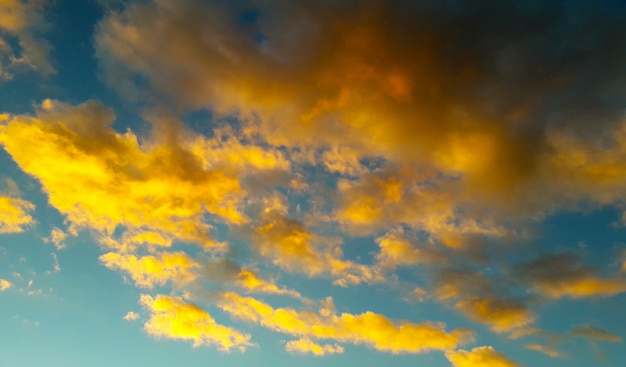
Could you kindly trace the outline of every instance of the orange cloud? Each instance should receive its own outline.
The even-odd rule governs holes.
[[[315,343],[307,338],[304,338],[293,341],[286,342],[285,348],[288,352],[292,353],[305,354],[312,354],[318,356],[322,356],[332,354],[341,354],[344,352],[344,348],[336,344],[334,345],[328,344],[320,345]]]
[[[180,286],[193,282],[198,276],[197,272],[200,266],[197,262],[183,252],[166,253],[162,253],[155,256],[150,255],[139,257],[133,255],[110,252],[100,256],[100,261],[108,268],[120,270],[128,274],[133,280],[138,287],[150,289],[155,286],[164,285],[169,282],[175,285]]]
[[[446,356],[454,367],[522,367],[522,365],[510,359],[490,346],[479,347],[474,348],[470,351],[462,350],[451,352],[446,352]]]
[[[318,339],[326,339],[346,343],[367,345],[377,350],[395,354],[404,353],[418,353],[430,350],[450,350],[473,339],[473,332],[465,329],[456,329],[446,333],[444,325],[439,323],[429,323],[415,324],[407,322],[393,322],[381,315],[370,312],[354,315],[346,313],[336,315],[330,299],[326,302],[318,313],[306,311],[297,311],[290,308],[273,308],[269,305],[252,298],[242,297],[234,293],[225,292],[217,303],[220,308],[235,318],[259,324],[273,330],[293,335]]]
[[[170,339],[192,340],[194,347],[205,346],[215,346],[221,351],[228,352],[234,349],[242,351],[253,345],[250,341],[250,335],[216,323],[210,314],[196,305],[184,302],[181,298],[161,295],[154,298],[148,295],[141,295],[140,302],[151,314],[150,319],[145,323],[144,327],[147,333],[155,337],[162,337]]]
[[[3,195],[0,195],[0,234],[7,233],[16,233],[23,232],[26,227],[33,224],[35,222],[31,215],[27,214],[31,211],[35,209],[35,206],[29,202],[21,199]]]

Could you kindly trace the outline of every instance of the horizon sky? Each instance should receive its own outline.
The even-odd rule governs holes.
[[[626,355],[626,2],[618,0],[495,1],[267,0],[0,0],[0,367],[206,366],[301,366],[556,367],[623,366]]]

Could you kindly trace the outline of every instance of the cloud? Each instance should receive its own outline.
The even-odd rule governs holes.
[[[598,275],[596,269],[580,264],[580,258],[576,255],[564,253],[541,256],[529,263],[521,265],[516,270],[519,277],[538,292],[549,298],[559,298],[563,297],[576,298],[599,297],[609,297],[626,291],[626,279],[620,278],[608,278]]]
[[[313,342],[307,338],[304,338],[296,340],[287,342],[285,348],[288,352],[296,354],[312,354],[316,356],[321,356],[333,354],[341,354],[344,352],[344,348],[336,344],[334,345],[328,344],[320,345]]]
[[[535,317],[530,309],[522,303],[517,300],[511,299],[504,299],[493,297],[472,297],[474,298],[465,299],[456,304],[455,307],[460,310],[471,319],[478,322],[489,325],[494,332],[498,333],[507,332],[527,325],[533,322]]]
[[[491,346],[475,347],[470,351],[462,350],[445,352],[447,359],[451,362],[454,367],[522,367],[522,365],[510,359],[502,353],[498,352]]]
[[[23,68],[35,70],[44,75],[48,75],[55,72],[49,58],[51,46],[39,35],[47,30],[49,26],[44,16],[44,7],[45,1],[33,0],[22,1],[18,0],[5,0],[0,5],[0,29],[2,33],[0,37],[0,79],[11,79],[14,72]],[[10,45],[11,36],[16,38],[20,49],[19,53],[15,52]]]
[[[622,338],[603,329],[587,325],[583,326],[572,329],[571,333],[572,335],[589,339],[611,342],[621,342]]]
[[[151,289],[156,286],[162,286],[169,282],[177,286],[182,286],[190,283],[197,279],[197,273],[200,265],[185,253],[181,252],[166,253],[161,253],[155,256],[149,255],[138,257],[133,255],[110,252],[100,256],[100,261],[108,268],[120,270],[130,275],[136,285],[141,288]]]
[[[12,287],[12,283],[7,280],[3,279],[0,279],[0,291],[4,291]]]
[[[35,222],[29,212],[33,211],[36,207],[31,203],[21,199],[3,195],[0,195],[0,234],[9,233],[16,233],[23,232],[27,226],[34,224]]]
[[[237,207],[244,194],[236,175],[224,169],[206,169],[201,160],[182,143],[178,145],[146,140],[140,143],[136,135],[129,131],[122,134],[116,132],[110,126],[114,119],[113,112],[94,100],[75,106],[68,105],[47,99],[36,112],[36,116],[12,116],[0,129],[0,143],[22,169],[39,180],[48,196],[50,204],[64,214],[71,225],[70,232],[85,228],[94,230],[112,243],[111,238],[116,229],[124,228],[135,234],[152,234],[134,242],[153,240],[165,241],[169,238],[195,243],[208,248],[218,246],[207,234],[211,227],[202,220],[206,213],[213,214],[225,221],[239,223],[246,220]]]
[[[134,321],[140,318],[140,315],[132,311],[129,311],[123,318],[124,320],[129,321]]]
[[[246,135],[261,139],[271,146],[318,152],[316,160],[328,171],[345,176],[362,176],[371,169],[363,162],[379,158],[385,168],[397,170],[401,190],[382,187],[371,196],[353,194],[348,187],[340,187],[341,204],[336,219],[356,231],[375,231],[389,223],[404,223],[425,228],[446,244],[459,247],[468,231],[490,236],[503,230],[492,222],[521,217],[533,219],[560,208],[571,208],[587,200],[602,205],[619,202],[626,192],[622,97],[607,97],[625,95],[623,71],[626,57],[617,35],[625,32],[624,22],[600,3],[577,1],[565,3],[533,2],[530,7],[511,1],[450,7],[436,2],[418,4],[399,2],[358,1],[339,5],[328,2],[304,3],[155,1],[132,4],[111,13],[100,22],[95,39],[98,57],[108,83],[125,95],[157,103],[161,99],[190,110],[208,108],[218,114],[237,117]],[[252,22],[243,24],[239,15],[253,8],[259,14]],[[428,220],[416,220],[421,212],[434,213]],[[561,43],[562,39],[584,39],[589,41]],[[142,83],[133,84],[133,75],[141,75]]]
[[[65,239],[66,241],[67,234],[60,229],[56,227],[54,227],[51,231],[50,236],[44,240],[47,242],[52,242],[57,250],[61,250],[66,248]]]
[[[155,298],[148,295],[141,295],[140,302],[151,314],[150,319],[145,323],[144,328],[148,334],[158,338],[162,337],[170,339],[181,339],[193,342],[194,347],[205,346],[215,346],[221,351],[228,352],[234,349],[242,351],[253,345],[250,341],[250,335],[242,333],[236,330],[216,323],[209,313],[194,304],[186,303],[180,298],[163,295],[159,295]]]
[[[378,282],[384,279],[374,268],[343,259],[343,253],[336,238],[329,238],[312,233],[300,221],[291,219],[282,213],[272,210],[261,214],[261,222],[254,230],[254,234],[252,238],[253,246],[258,252],[260,256],[271,260],[274,265],[290,272],[301,273],[313,277],[329,274],[334,278],[334,284],[346,287],[351,284],[369,283]]]
[[[235,318],[261,325],[272,330],[292,335],[317,339],[332,340],[342,343],[364,344],[377,350],[394,354],[407,353],[419,353],[431,350],[450,350],[473,339],[473,332],[466,329],[457,329],[447,332],[444,325],[440,323],[427,323],[415,324],[407,322],[393,322],[382,315],[371,312],[367,312],[357,315],[346,313],[336,314],[331,299],[327,299],[323,304],[319,312],[299,311],[289,308],[274,308],[269,305],[252,298],[241,296],[231,292],[224,292],[216,305]]]
[[[530,344],[526,344],[525,347],[526,349],[537,351],[548,356],[552,358],[564,358],[564,354],[561,352],[549,346],[540,344],[532,343]]]
[[[436,275],[434,283],[434,292],[441,301],[455,301],[454,307],[472,320],[487,325],[496,333],[510,332],[515,333],[516,330],[527,328],[535,319],[535,315],[523,299],[507,296],[506,288],[494,286],[492,279],[485,276],[482,272],[466,270],[444,269]]]
[[[242,268],[236,262],[224,257],[218,259],[209,261],[203,265],[203,279],[212,281],[221,285],[235,285],[244,289],[249,293],[274,294],[285,295],[300,299],[302,297],[300,293],[294,290],[278,286],[273,280],[266,280],[260,277],[257,270],[252,268]]]

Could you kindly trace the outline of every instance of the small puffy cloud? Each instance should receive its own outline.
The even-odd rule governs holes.
[[[51,231],[50,235],[47,239],[46,237],[46,242],[52,242],[57,250],[61,250],[66,248],[65,241],[67,234],[63,231],[60,229],[56,227],[54,227]]]
[[[134,321],[140,318],[140,315],[132,311],[130,311],[122,318],[125,320],[130,321]]]
[[[376,241],[380,248],[380,252],[375,257],[380,266],[385,269],[394,269],[399,266],[413,265],[418,263],[424,261],[421,251],[414,246],[407,240],[392,234],[386,234],[386,235],[377,239]]]
[[[492,296],[485,297],[474,297],[462,300],[454,306],[468,317],[473,320],[490,326],[493,331],[497,333],[507,332],[517,328],[523,327],[533,322],[535,317],[530,309],[525,305],[517,300],[500,298]]]
[[[314,342],[307,338],[304,338],[296,340],[287,342],[285,346],[286,351],[296,354],[312,354],[316,356],[321,356],[333,354],[341,354],[344,352],[344,348],[339,345],[335,344],[333,345],[329,344],[325,344],[321,345]]]
[[[34,70],[44,75],[48,75],[56,71],[51,64],[49,58],[51,47],[48,42],[41,38],[40,34],[47,30],[48,26],[44,16],[44,7],[45,1],[33,0],[3,0],[0,4],[0,79],[11,79],[14,72],[25,68]],[[18,55],[11,48],[8,42],[8,37],[16,37],[21,51]]]
[[[0,195],[0,234],[7,233],[16,233],[23,232],[26,227],[33,224],[35,221],[29,213],[36,207],[31,203],[21,199],[3,195]]]
[[[254,293],[260,293],[275,294],[288,295],[299,299],[302,296],[297,291],[280,287],[273,283],[264,280],[258,277],[256,273],[250,270],[242,269],[237,276],[237,284],[244,288],[248,291]]]
[[[193,342],[193,347],[206,346],[216,346],[218,350],[228,352],[234,349],[242,351],[253,345],[250,341],[251,336],[240,332],[234,329],[216,323],[210,314],[195,304],[187,303],[180,298],[163,295],[159,295],[155,298],[148,295],[141,295],[140,302],[151,314],[150,319],[145,323],[144,328],[147,333],[155,337],[161,337],[171,339],[180,339]]]
[[[119,270],[129,275],[138,287],[143,288],[150,289],[156,286],[162,286],[169,282],[180,287],[193,281],[197,278],[197,271],[200,265],[188,255],[182,252],[175,252],[171,253],[167,252],[154,255],[149,255],[138,257],[134,255],[110,252],[100,256],[100,261],[108,268]]]
[[[577,327],[571,330],[571,335],[590,339],[611,342],[621,342],[622,338],[603,329],[596,327],[585,325],[586,326]]]
[[[217,303],[220,308],[235,318],[259,324],[272,330],[294,335],[316,339],[332,340],[343,343],[364,344],[378,350],[394,354],[409,353],[419,353],[431,350],[450,350],[473,339],[473,332],[466,329],[457,329],[447,332],[444,325],[440,323],[426,323],[416,324],[408,322],[394,322],[379,314],[368,312],[356,315],[345,313],[337,315],[330,300],[324,304],[318,313],[306,311],[299,311],[289,308],[274,308],[269,305],[252,298],[241,296],[231,292],[225,292]]]
[[[552,298],[559,298],[564,297],[575,298],[598,297],[607,297],[626,292],[626,278],[609,278],[598,275],[596,269],[580,264],[580,258],[572,254],[563,253],[561,254],[545,255],[529,263],[519,266],[517,270],[518,276],[537,291],[547,297]]]
[[[446,358],[452,363],[453,367],[522,367],[522,365],[510,359],[502,353],[497,351],[492,346],[484,346],[475,348],[470,351],[462,350],[446,352]]]
[[[0,291],[4,291],[12,287],[12,283],[5,279],[0,279]]]

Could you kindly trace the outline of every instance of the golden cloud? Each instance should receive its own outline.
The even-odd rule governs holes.
[[[100,256],[100,260],[106,267],[119,270],[128,274],[133,280],[137,287],[150,289],[156,286],[162,286],[169,282],[177,286],[182,286],[190,283],[197,279],[200,265],[183,252],[165,253],[161,253],[155,256],[150,255],[139,257],[133,255],[110,252]]]
[[[269,305],[252,298],[241,296],[231,292],[224,292],[217,304],[221,309],[238,319],[262,325],[272,330],[307,338],[334,340],[338,342],[356,344],[365,344],[377,350],[395,354],[404,353],[418,353],[430,350],[450,350],[473,339],[473,332],[466,329],[457,329],[447,332],[444,325],[440,323],[429,323],[415,324],[407,322],[393,322],[381,315],[371,312],[356,315],[345,313],[336,316],[332,300],[328,299],[319,312],[299,311],[289,308],[274,308]]]
[[[184,302],[181,298],[161,295],[154,298],[148,295],[141,295],[140,302],[151,314],[151,318],[143,325],[147,333],[155,337],[162,337],[170,339],[179,339],[193,341],[194,347],[205,346],[215,346],[221,351],[230,352],[233,348],[242,351],[253,345],[250,341],[250,335],[216,323],[210,314],[196,305]]]
[[[614,278],[607,278],[599,276],[594,268],[581,265],[579,257],[571,254],[564,253],[560,254],[548,255],[539,258],[518,268],[518,276],[536,290],[547,297],[552,298],[568,297],[573,298],[600,297],[607,297],[626,292],[626,279],[618,277]]]
[[[493,331],[497,333],[507,332],[528,325],[534,321],[534,316],[530,309],[523,304],[514,300],[497,298],[492,296],[486,297],[474,297],[462,300],[454,306],[473,320],[490,326]]]
[[[455,16],[440,6],[414,7],[406,3],[363,1],[340,6],[283,2],[279,5],[253,2],[265,15],[245,27],[234,21],[246,7],[238,3],[201,3],[190,1],[153,1],[130,4],[118,12],[112,12],[97,26],[96,49],[109,83],[127,96],[141,96],[153,92],[170,97],[176,104],[191,109],[209,108],[217,114],[234,116],[241,122],[243,135],[289,151],[312,152],[312,161],[333,173],[362,179],[338,184],[339,207],[334,218],[354,233],[372,233],[391,224],[404,224],[424,229],[445,245],[461,247],[468,235],[499,236],[507,232],[498,223],[511,218],[528,218],[587,200],[603,204],[618,202],[626,193],[626,167],[624,163],[624,130],[616,117],[620,113],[607,102],[598,106],[596,137],[615,136],[614,142],[595,142],[579,116],[588,116],[578,95],[569,89],[583,84],[588,93],[615,85],[617,61],[606,66],[615,73],[592,73],[598,80],[582,82],[579,69],[564,68],[560,57],[549,61],[528,57],[508,69],[498,57],[512,57],[510,46],[522,37],[516,32],[502,34],[503,43],[493,44],[491,33],[478,26],[460,36],[450,22],[431,21]],[[397,173],[395,179],[364,179],[374,168],[364,163],[369,158],[380,159],[384,168]],[[498,23],[521,22],[514,14],[530,11],[508,3],[499,7]],[[525,40],[522,51],[544,53],[544,42]],[[493,10],[479,5],[466,21],[472,24]],[[147,77],[149,92],[131,82],[133,73]],[[545,13],[531,11],[523,19],[533,19],[547,27]],[[579,67],[598,68],[585,60],[598,60],[591,52]],[[560,50],[579,60],[580,50],[567,48]],[[613,61],[613,53],[604,49],[604,41],[595,45]],[[557,114],[550,108],[558,108],[561,124],[549,123]],[[562,110],[559,96],[573,107]],[[545,69],[543,77],[527,77]],[[420,31],[405,32],[417,24]],[[162,44],[170,45],[164,54]],[[490,47],[473,47],[485,43]]]
[[[475,347],[471,351],[461,350],[450,352],[446,352],[446,356],[454,367],[522,367],[522,365],[510,359],[502,353],[498,352],[491,346]]]
[[[122,225],[134,234],[134,238],[125,238],[126,242],[154,242],[158,245],[167,246],[172,237],[208,247],[217,246],[208,234],[209,225],[203,222],[203,214],[208,213],[214,214],[229,222],[241,223],[246,220],[236,207],[245,193],[241,188],[237,177],[223,169],[204,169],[202,159],[183,146],[160,144],[148,141],[141,144],[132,132],[118,133],[109,127],[114,118],[113,112],[93,100],[77,106],[71,106],[46,99],[35,116],[13,116],[4,126],[0,126],[0,142],[22,169],[39,180],[49,197],[50,204],[66,216],[74,231],[81,228],[92,228],[108,238]]]
[[[33,224],[35,221],[28,213],[35,209],[35,206],[29,202],[21,199],[3,195],[0,195],[0,234],[7,233],[16,233],[23,232],[26,227]]]
[[[332,354],[341,354],[344,352],[344,348],[336,344],[334,345],[328,344],[320,345],[315,343],[307,338],[303,338],[296,340],[287,342],[285,346],[286,350],[291,353],[306,354],[312,354],[318,356],[322,356]]]

